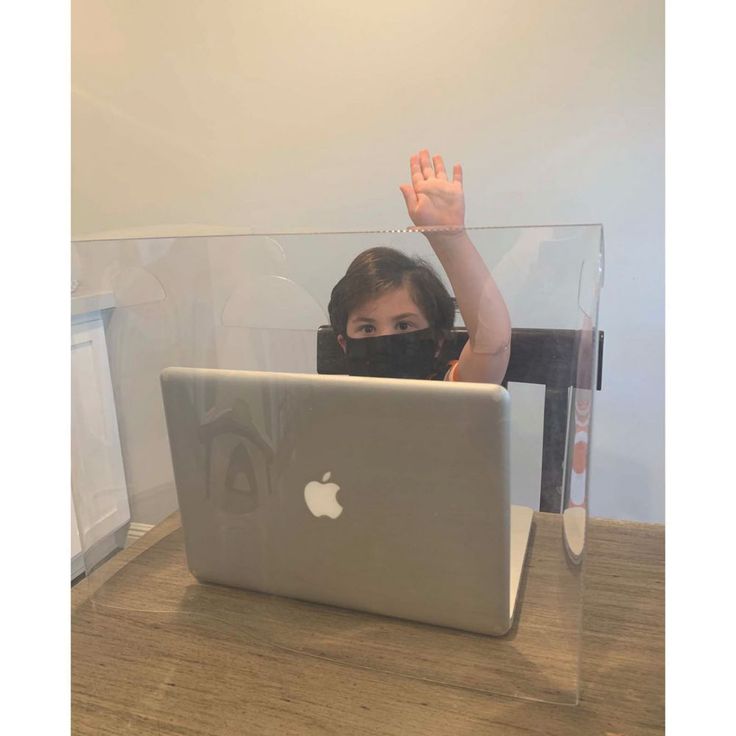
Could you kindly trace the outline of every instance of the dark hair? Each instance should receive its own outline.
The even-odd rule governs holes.
[[[419,257],[410,257],[397,250],[386,247],[374,247],[359,254],[349,266],[345,275],[333,288],[328,309],[331,325],[336,335],[346,335],[349,314],[363,303],[391,290],[405,286],[434,331],[435,339],[447,338],[454,324],[455,314],[455,302],[431,266]]]

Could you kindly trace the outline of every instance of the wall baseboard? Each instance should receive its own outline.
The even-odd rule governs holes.
[[[71,558],[71,580],[73,581],[88,572],[88,566],[93,570],[119,551],[124,548],[126,542],[128,530],[128,521],[115,530],[106,535],[86,549]]]
[[[82,551],[71,558],[71,577],[72,581],[74,580],[85,572],[85,565]]]
[[[106,536],[95,545],[93,555],[88,552],[88,558],[93,556],[96,562],[103,559],[118,550],[128,546],[147,533],[154,525],[135,522],[131,522],[126,530],[125,526]],[[75,580],[86,573],[84,552],[80,552],[71,558],[71,581]],[[121,545],[123,534],[124,544]]]

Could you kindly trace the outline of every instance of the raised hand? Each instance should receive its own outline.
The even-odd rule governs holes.
[[[459,163],[454,165],[452,181],[448,179],[442,157],[438,155],[430,158],[428,149],[424,149],[410,158],[411,184],[401,184],[400,189],[405,199],[408,212],[413,223],[418,227],[439,226],[464,226],[464,215],[465,207],[462,180],[462,168]]]

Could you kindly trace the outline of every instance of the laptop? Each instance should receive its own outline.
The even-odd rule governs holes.
[[[533,515],[532,509],[509,505],[509,395],[502,386],[394,379],[181,368],[167,368],[160,376],[188,565],[197,580],[489,635],[504,635],[512,625]]]

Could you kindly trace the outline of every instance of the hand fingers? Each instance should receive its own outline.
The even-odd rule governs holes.
[[[410,165],[411,177],[413,185],[416,186],[424,181],[424,177],[422,173],[419,159],[419,155],[413,155],[410,159]]]
[[[424,179],[429,179],[434,177],[434,170],[430,158],[429,153],[427,149],[423,149],[419,154],[420,165],[422,174]]]
[[[432,158],[434,166],[435,173],[437,178],[447,181],[448,179],[443,160],[441,156],[437,155]]]
[[[411,213],[417,206],[417,196],[413,186],[408,184],[400,185],[400,189],[404,197],[408,211]]]
[[[410,167],[412,182],[415,187],[424,181],[432,178],[436,178],[448,181],[448,177],[442,157],[438,155],[431,158],[427,149],[422,149],[419,154],[411,156],[410,161]],[[460,165],[456,164],[453,170],[453,180],[462,184],[462,169]]]

